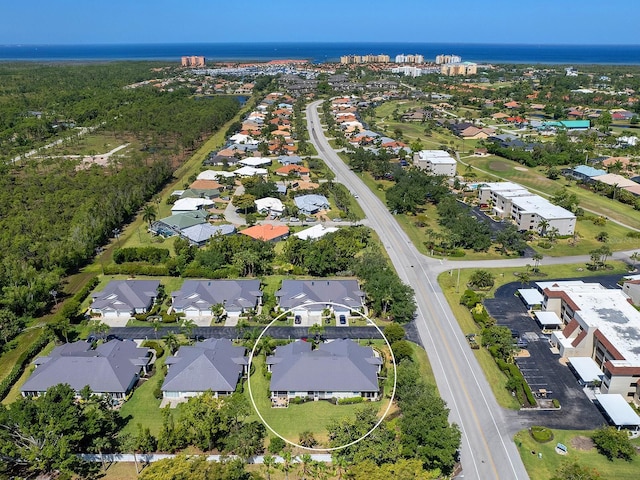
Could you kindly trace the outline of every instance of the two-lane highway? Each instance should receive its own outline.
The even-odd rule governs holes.
[[[498,479],[526,479],[528,476],[511,437],[512,428],[508,428],[505,412],[497,403],[487,382],[445,298],[436,281],[437,272],[430,268],[434,261],[420,254],[385,206],[336,154],[329,144],[323,132],[317,110],[320,101],[308,105],[306,112],[310,139],[321,157],[336,175],[336,180],[349,188],[353,194],[357,195],[370,225],[380,237],[399,276],[414,289],[418,308],[418,317],[416,322],[420,336],[427,351],[441,396],[446,400],[451,411],[450,419],[461,427],[462,434],[462,453],[461,458],[464,478],[481,480]]]

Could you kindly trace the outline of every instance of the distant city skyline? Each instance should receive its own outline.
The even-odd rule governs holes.
[[[371,0],[365,4],[332,0],[310,3],[291,0],[266,1],[246,0],[242,3],[199,0],[136,0],[111,0],[107,2],[91,2],[75,0],[33,0],[29,2],[7,2],[2,8],[0,19],[0,44],[98,44],[223,42],[228,43],[289,42],[397,42],[598,45],[639,45],[640,41],[636,23],[640,15],[640,2],[587,0],[574,4],[560,0],[540,0],[529,2],[499,0],[490,3],[473,0],[398,0],[394,2]]]

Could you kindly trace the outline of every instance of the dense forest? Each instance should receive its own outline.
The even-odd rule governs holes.
[[[132,83],[167,75],[166,69],[157,69],[152,63],[119,63],[61,66],[10,64],[0,66],[0,259],[0,283],[3,318],[26,317],[41,314],[56,300],[51,292],[58,289],[61,278],[84,264],[118,227],[132,218],[141,206],[171,178],[172,171],[200,140],[223,125],[239,111],[240,105],[236,98],[223,96],[204,99],[194,97],[189,87],[164,90],[148,85],[128,89]],[[81,126],[121,138],[138,146],[135,150],[104,167],[77,168],[80,160],[38,152],[38,156],[12,161],[15,156],[58,140],[72,143]]]

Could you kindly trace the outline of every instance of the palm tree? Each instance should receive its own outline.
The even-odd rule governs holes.
[[[267,480],[270,480],[270,475],[272,470],[276,465],[275,457],[271,455],[268,454],[263,456],[263,465],[265,469],[267,477]]]
[[[640,261],[640,251],[636,251],[629,257],[633,262],[634,271],[635,270],[637,270],[637,264],[639,259]]]
[[[163,340],[164,340],[167,347],[173,355],[175,353],[179,346],[179,342],[177,336],[172,332],[170,332],[163,336]]]
[[[549,226],[550,225],[548,221],[543,219],[543,220],[540,221],[538,225],[540,229],[540,234],[543,236],[545,236],[547,232],[547,229]]]
[[[154,331],[156,342],[158,339],[158,332],[161,327],[161,322],[158,318],[154,318],[154,319],[152,322],[152,327]]]
[[[538,272],[540,263],[543,258],[543,255],[539,253],[535,253],[532,257],[532,258],[534,262],[533,270],[534,272]]]
[[[196,323],[193,320],[189,319],[184,319],[181,325],[181,328],[183,332],[187,338],[188,342],[191,343],[193,330],[197,327]]]
[[[309,476],[311,472],[312,461],[313,462],[312,458],[310,454],[304,454],[300,456],[301,473],[301,480],[305,480],[308,474]]]
[[[285,476],[285,480],[289,480],[289,473],[294,467],[294,465],[291,452],[285,450],[282,455],[283,462],[279,464],[279,468],[283,471]]]
[[[149,204],[144,207],[142,217],[143,221],[148,222],[149,227],[150,227],[153,221],[156,220],[157,216],[157,211],[155,206],[150,204]]]

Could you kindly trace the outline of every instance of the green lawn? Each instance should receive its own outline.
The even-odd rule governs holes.
[[[453,267],[451,271],[440,274],[438,278],[438,282],[463,332],[480,334],[482,329],[474,322],[468,309],[458,302],[466,287],[470,276],[475,269],[460,269],[460,280],[458,284],[458,271]],[[498,368],[487,349],[481,348],[473,351],[486,377],[499,404],[506,408],[518,409],[520,406],[505,388],[507,378]],[[556,265],[545,267],[543,258],[540,268],[541,276],[531,276],[531,282],[563,278],[585,277],[604,274],[602,270],[597,272],[586,270],[582,264]],[[481,292],[486,298],[492,298],[496,289],[502,285],[518,280],[514,273],[526,271],[524,268],[503,268],[490,270],[495,276],[495,285],[489,290]],[[614,269],[603,271],[608,274],[626,273],[626,265],[622,262],[608,262]]]
[[[15,344],[15,348],[12,349],[0,356],[0,381],[6,377],[13,368],[18,358],[24,351],[28,350],[30,346],[37,338],[41,332],[41,328],[34,328],[25,331],[17,336],[11,343]]]
[[[271,408],[271,402],[269,396],[269,382],[262,374],[262,367],[264,363],[264,357],[258,356],[253,359],[254,373],[251,378],[251,386],[256,406],[266,422],[277,432],[285,438],[297,443],[299,434],[304,431],[311,431],[319,443],[324,444],[328,441],[326,427],[330,421],[353,415],[357,409],[361,408],[362,404],[348,405],[334,405],[326,401],[309,402],[299,405],[290,404],[288,408]],[[373,404],[386,408],[388,401],[382,401]],[[249,386],[245,384],[244,393],[249,398]]]
[[[593,210],[606,217],[614,219],[635,228],[640,228],[640,216],[632,207],[597,194],[589,190],[577,186],[576,182],[561,178],[557,180],[551,180],[545,177],[545,168],[541,167],[533,168],[524,167],[516,162],[495,156],[480,158],[474,157],[461,159],[474,167],[482,171],[485,175],[479,174],[478,179],[486,179],[494,181],[498,179],[516,182],[532,190],[536,193],[544,195],[551,195],[556,191],[566,186],[570,192],[576,194],[580,202],[580,206],[587,210]]]
[[[169,356],[169,352],[166,348],[163,357],[156,360],[154,375],[137,388],[136,388],[131,396],[122,406],[120,410],[121,416],[129,421],[122,430],[120,434],[136,434],[138,422],[145,427],[149,427],[151,434],[156,435],[159,433],[162,425],[162,417],[159,408],[161,400],[155,398],[154,391],[157,385],[163,381],[164,375],[162,372],[165,359]]]
[[[587,451],[575,449],[572,442],[576,437],[589,437],[593,433],[589,431],[553,430],[554,439],[546,443],[537,443],[529,433],[527,429],[516,434],[515,442],[527,471],[531,479],[540,480],[548,480],[552,478],[560,466],[566,462],[575,462],[584,467],[597,469],[602,479],[621,480],[634,480],[638,478],[640,470],[640,459],[638,455],[630,462],[620,460],[610,461],[604,456],[598,453],[595,447]],[[562,443],[568,447],[568,455],[558,455],[555,451],[556,443]],[[538,453],[542,453],[542,458],[539,458]]]
[[[1,404],[7,405],[15,401],[21,396],[20,389],[25,382],[29,377],[35,368],[34,366],[27,365],[23,373],[14,384],[13,386],[7,395],[2,401]],[[36,357],[46,356],[52,351],[55,346],[55,342],[51,342],[45,346],[45,347]],[[39,328],[34,330],[39,333],[40,332]],[[9,364],[12,366],[14,364]]]

